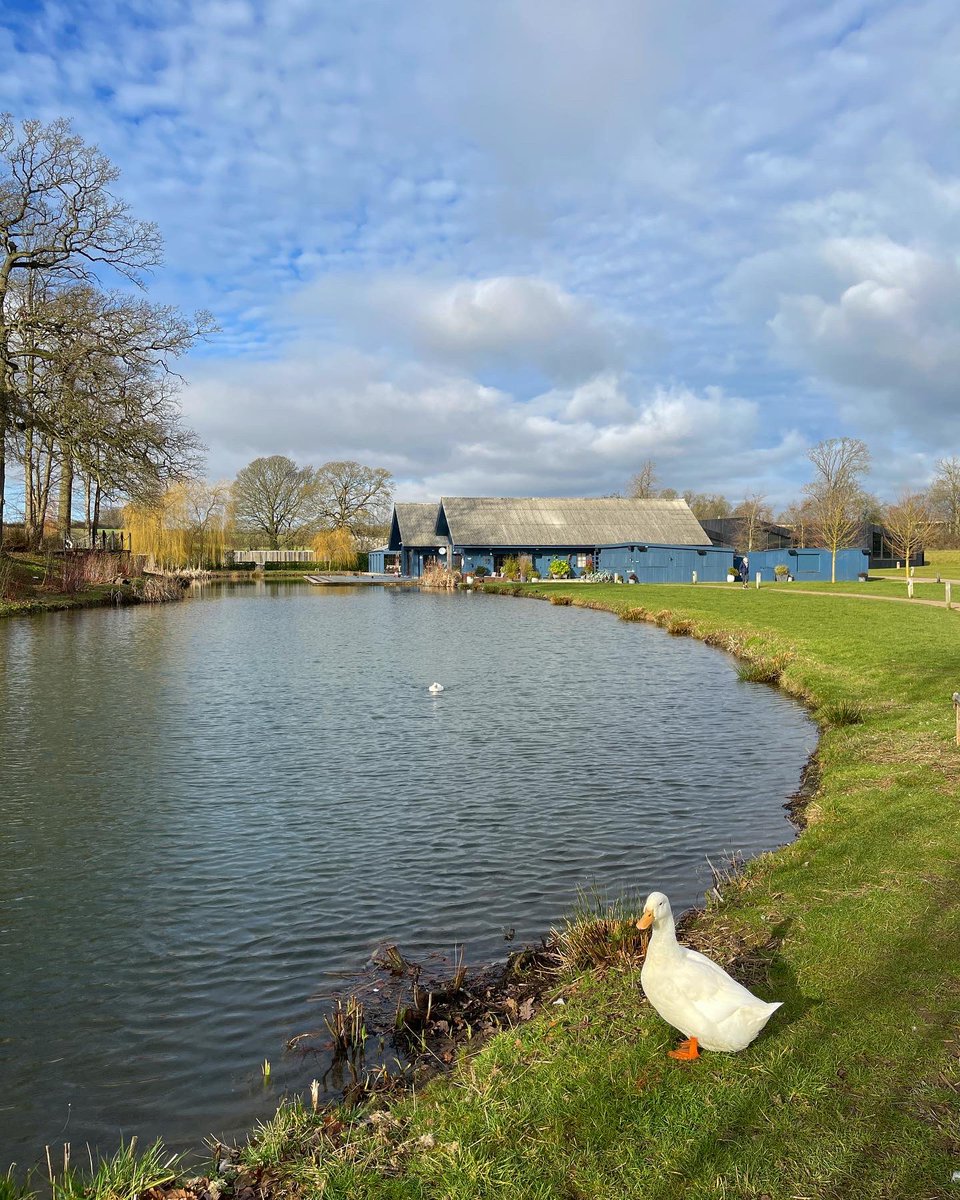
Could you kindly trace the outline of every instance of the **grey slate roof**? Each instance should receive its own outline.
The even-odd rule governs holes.
[[[711,542],[684,500],[600,498],[493,498],[443,497],[440,502],[454,545],[468,547],[497,546],[533,548],[568,547],[589,547],[630,543],[647,543],[673,545],[710,546]]]
[[[410,547],[438,546],[443,543],[437,541],[436,526],[439,505],[435,502],[427,503],[398,503],[394,506],[403,546]]]

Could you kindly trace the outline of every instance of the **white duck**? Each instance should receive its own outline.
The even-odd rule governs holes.
[[[757,998],[707,957],[678,943],[670,902],[663,893],[653,892],[648,897],[637,927],[642,930],[653,927],[641,972],[641,983],[648,1000],[661,1017],[683,1033],[687,1039],[670,1056],[682,1060],[697,1059],[700,1047],[710,1050],[731,1052],[743,1049],[753,1041],[782,1002],[767,1003]]]
[[[438,682],[434,682],[429,686],[428,691],[433,694],[438,694],[444,691],[444,686]]]

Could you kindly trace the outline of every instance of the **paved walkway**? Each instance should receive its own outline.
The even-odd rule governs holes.
[[[946,601],[928,599],[877,595],[872,593],[828,591],[805,587],[798,587],[793,584],[781,585],[768,584],[761,584],[763,591],[773,590],[778,594],[786,595],[795,594],[809,594],[834,598],[864,599],[875,601],[946,608]],[[741,585],[719,584],[701,585],[723,590],[737,587]],[[957,611],[960,606],[960,597],[951,605],[951,611]],[[748,590],[755,590],[755,586],[752,582]],[[936,582],[915,579],[914,582]]]

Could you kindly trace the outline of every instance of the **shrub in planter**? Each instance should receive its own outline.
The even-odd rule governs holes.
[[[472,569],[469,573],[473,575],[477,579],[484,579],[489,573],[489,569],[485,566],[481,564]]]
[[[509,556],[504,561],[501,568],[501,577],[508,580],[518,580],[520,577],[520,567],[519,560],[514,556]]]
[[[567,560],[559,558],[555,558],[550,562],[549,571],[552,578],[566,578],[570,576],[571,572],[571,567]]]
[[[789,573],[789,569],[787,565],[783,564],[777,564],[774,569],[774,573],[777,581],[782,581],[786,579]]]
[[[533,582],[541,580],[541,575],[539,571],[535,568],[530,570],[529,579]]]

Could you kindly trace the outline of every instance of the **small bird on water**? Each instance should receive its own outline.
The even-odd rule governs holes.
[[[444,691],[443,685],[438,682],[433,682],[428,689],[430,693],[436,694]]]

